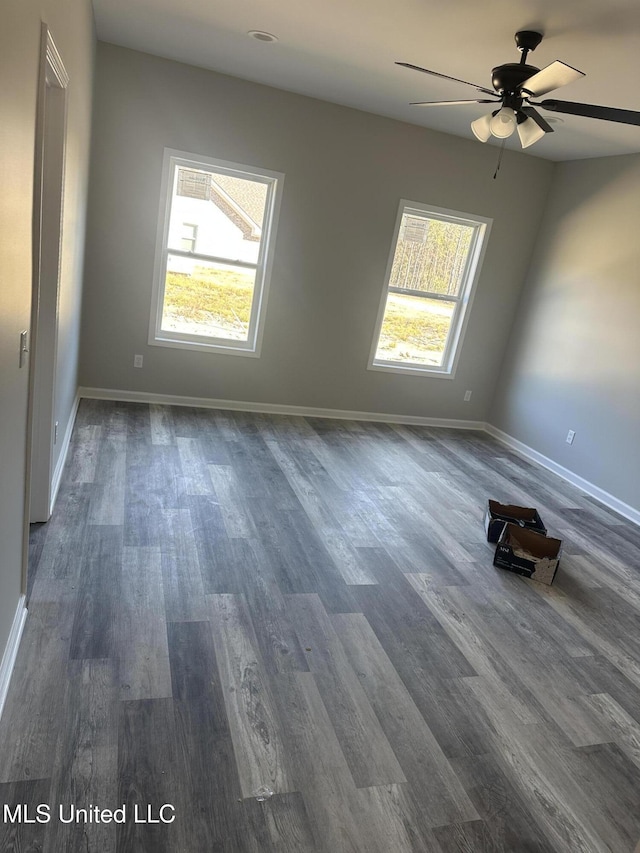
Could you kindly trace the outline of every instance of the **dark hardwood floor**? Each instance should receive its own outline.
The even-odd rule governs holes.
[[[543,469],[535,467],[481,433],[83,400],[54,516],[33,535],[29,614],[0,730],[0,804],[50,804],[50,823],[0,823],[0,850],[93,853],[311,853],[483,853],[632,853],[640,840],[640,530]],[[551,533],[565,540],[561,567],[551,588],[494,568],[481,522],[488,497],[538,508]],[[112,808],[127,806],[126,823],[61,823],[57,808]],[[173,823],[135,823],[133,809],[156,818],[163,803],[176,808]],[[260,803],[254,793],[264,785],[275,793]]]

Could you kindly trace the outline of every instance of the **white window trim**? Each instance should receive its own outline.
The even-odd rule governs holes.
[[[456,372],[470,315],[477,284],[479,278],[493,220],[488,218],[438,207],[408,200],[401,199],[398,211],[382,291],[371,350],[367,368],[376,371],[437,378],[453,379]],[[476,229],[465,266],[465,272],[462,290],[452,320],[452,331],[448,338],[442,366],[410,365],[376,358],[389,289],[389,284],[402,221],[405,213],[431,216],[435,218],[472,226]],[[457,301],[447,296],[446,301]]]
[[[261,353],[265,317],[273,263],[276,234],[282,196],[284,177],[282,173],[173,149],[164,148],[152,291],[151,312],[148,341],[150,345],[176,348],[201,352],[205,351],[253,357],[259,357]],[[168,238],[172,196],[170,192],[170,184],[176,166],[199,169],[203,166],[210,166],[221,172],[256,179],[268,185],[268,191],[258,259],[247,342],[161,330],[163,310],[167,255],[172,253],[168,248]]]

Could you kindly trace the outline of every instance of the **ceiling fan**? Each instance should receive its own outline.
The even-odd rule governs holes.
[[[492,83],[494,90],[401,61],[395,64],[435,76],[472,86],[478,92],[492,97],[467,100],[416,102],[412,105],[427,106],[445,106],[478,103],[499,105],[497,109],[471,122],[471,128],[475,136],[482,142],[487,142],[492,135],[504,140],[517,131],[523,148],[527,148],[554,129],[534,107],[540,107],[549,111],[582,116],[633,125],[640,125],[640,112],[629,110],[563,101],[552,99],[539,102],[531,101],[585,76],[582,72],[561,61],[555,61],[541,70],[526,63],[528,53],[536,49],[543,37],[539,32],[524,30],[515,33],[516,44],[522,55],[519,63],[506,63],[492,69]]]

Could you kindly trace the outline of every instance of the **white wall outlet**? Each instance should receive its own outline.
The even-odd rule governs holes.
[[[471,400],[472,392],[471,390],[466,390],[464,396],[464,401],[467,402]]]
[[[143,366],[143,355],[139,354],[135,354],[137,355],[134,355],[134,367],[137,368],[142,368]]]
[[[573,443],[576,434],[574,430],[569,430],[567,434],[566,441],[566,443],[571,444]]]

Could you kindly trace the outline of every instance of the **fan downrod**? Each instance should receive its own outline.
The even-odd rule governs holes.
[[[543,37],[543,34],[536,31],[522,30],[515,33],[515,40],[518,50],[521,51],[523,55],[521,60],[522,64],[526,63],[526,58],[528,53],[534,51],[541,42]]]

